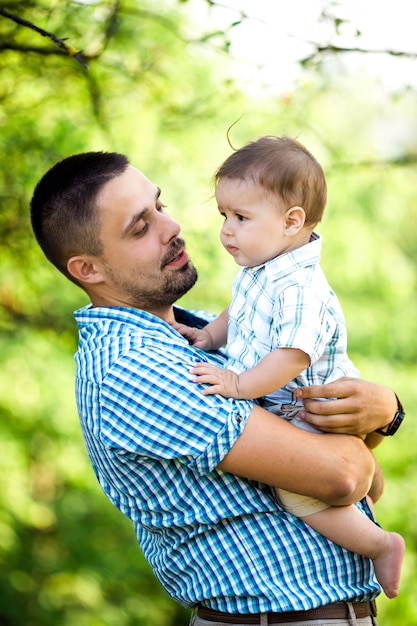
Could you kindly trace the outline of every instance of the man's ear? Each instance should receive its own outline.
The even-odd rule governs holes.
[[[70,258],[67,263],[67,270],[76,280],[82,283],[95,284],[103,281],[103,276],[99,268],[99,266],[92,257],[79,255],[81,256],[75,256]]]
[[[286,211],[285,232],[286,235],[294,235],[298,233],[303,227],[305,223],[305,213],[304,209],[298,206],[294,206]]]

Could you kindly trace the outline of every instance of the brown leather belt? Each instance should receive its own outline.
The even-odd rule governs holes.
[[[267,613],[269,625],[276,624],[301,621],[305,621],[327,619],[349,619],[349,611],[347,603],[340,602],[327,605],[313,609],[304,611],[272,612]],[[229,624],[260,624],[260,614],[234,614],[217,611],[203,606],[198,606],[198,616],[205,620],[215,622],[221,622]],[[358,619],[370,616],[376,616],[377,613],[375,601],[360,603],[349,603]]]

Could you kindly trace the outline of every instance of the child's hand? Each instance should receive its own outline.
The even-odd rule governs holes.
[[[200,349],[207,351],[212,348],[212,338],[210,334],[203,329],[199,329],[187,326],[187,325],[176,322],[170,322],[170,325],[179,333],[183,336],[194,346]]]
[[[201,363],[197,363],[191,371],[191,373],[195,375],[193,382],[206,384],[212,385],[202,391],[203,395],[208,395],[219,394],[225,397],[239,399],[239,376],[231,370],[219,368],[213,364],[202,362]]]

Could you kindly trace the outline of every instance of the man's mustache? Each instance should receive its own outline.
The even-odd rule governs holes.
[[[173,260],[177,256],[179,252],[185,249],[185,241],[179,237],[172,241],[168,250],[161,263],[161,268],[162,268]]]

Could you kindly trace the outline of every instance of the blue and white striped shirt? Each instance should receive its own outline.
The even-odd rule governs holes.
[[[300,386],[326,383],[344,376],[358,377],[359,373],[347,355],[347,335],[344,315],[337,297],[329,285],[319,264],[321,252],[321,237],[314,232],[309,243],[275,258],[260,266],[241,269],[234,280],[232,301],[229,308],[228,343],[227,347],[228,367],[238,373],[253,368],[259,361],[273,350],[279,348],[297,348],[305,352],[310,358],[310,366],[282,388],[267,396],[268,401],[278,404],[297,404],[293,391]]]
[[[99,482],[108,497],[133,523],[141,549],[168,594],[188,608],[200,602],[219,611],[248,613],[307,609],[341,600],[366,601],[380,592],[370,561],[336,546],[278,506],[270,487],[240,478],[216,469],[241,433],[252,407],[251,402],[201,394],[201,386],[191,382],[190,369],[196,361],[208,359],[221,364],[222,356],[198,351],[161,319],[137,309],[85,307],[75,313],[79,329],[79,347],[76,357],[76,395],[81,424],[89,456]],[[197,326],[196,319],[182,309],[175,309],[179,321]],[[363,510],[370,515],[364,503]]]

